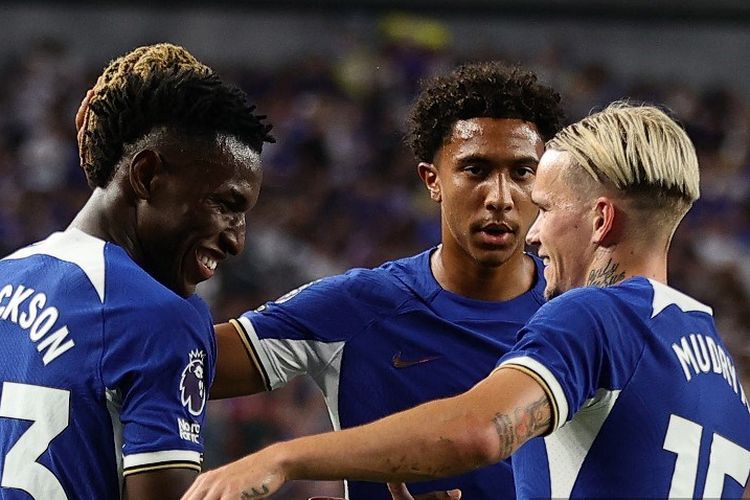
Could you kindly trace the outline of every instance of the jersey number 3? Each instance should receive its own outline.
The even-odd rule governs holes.
[[[674,472],[669,492],[669,498],[693,498],[698,469],[700,446],[703,427],[693,421],[671,414],[663,448],[677,455]],[[718,434],[714,433],[711,445],[705,484],[703,498],[718,498],[722,497],[725,476],[730,476],[742,486],[746,485],[750,471],[750,452]]]
[[[35,499],[68,499],[61,484],[51,471],[36,461],[46,450],[52,440],[62,432],[69,424],[69,407],[70,391],[31,385],[6,382],[2,384],[2,394],[0,398],[0,417],[32,421],[31,425],[6,454],[0,482],[0,487],[21,489],[27,492]]]

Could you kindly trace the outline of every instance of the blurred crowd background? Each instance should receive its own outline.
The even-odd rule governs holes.
[[[207,28],[184,39],[173,25],[167,39],[156,28],[118,45],[103,28],[95,34],[76,26],[64,8],[33,4],[32,9],[0,7],[0,33],[6,14],[5,36],[16,35],[0,52],[0,255],[65,227],[90,193],[78,166],[73,118],[81,98],[109,59],[141,44],[165,40],[183,44],[226,79],[240,85],[274,125],[275,145],[267,146],[263,156],[265,175],[260,201],[250,216],[247,252],[226,265],[217,278],[200,289],[218,322],[234,317],[311,280],[351,268],[376,266],[386,260],[414,254],[439,242],[438,206],[430,201],[417,176],[414,159],[402,143],[406,115],[422,78],[445,72],[463,61],[498,59],[527,66],[560,92],[570,122],[619,98],[665,105],[682,121],[697,148],[702,169],[702,196],[676,235],[669,268],[671,284],[713,307],[719,328],[748,382],[750,363],[750,83],[733,78],[731,70],[748,62],[730,56],[738,48],[731,35],[735,27],[747,29],[746,20],[660,19],[643,27],[639,19],[607,19],[620,42],[607,37],[607,26],[599,21],[596,38],[566,37],[564,29],[533,43],[518,40],[528,28],[537,39],[541,28],[526,16],[501,24],[502,12],[463,13],[456,25],[450,12],[407,14],[374,9],[346,14],[333,44],[312,52],[299,49],[311,44],[329,12],[266,11],[264,30],[267,45],[240,51],[221,42],[222,33]],[[300,379],[278,393],[210,403],[206,459],[208,467],[225,462],[274,441],[330,428],[322,400],[311,382]],[[337,482],[290,485],[285,499],[341,491]],[[620,47],[628,30],[651,37],[654,52],[638,54]],[[248,5],[232,14],[235,28],[229,37],[243,37],[236,18],[245,15],[248,37],[259,19]],[[142,7],[136,13],[117,11],[157,26],[171,14]],[[706,69],[712,42],[728,73]],[[585,44],[609,43],[615,56],[600,57]],[[659,31],[676,30],[671,48],[659,43]],[[566,22],[576,34],[587,28],[568,16]],[[193,28],[214,13],[194,12]],[[118,49],[103,55],[90,48],[99,44]],[[474,22],[483,39],[466,40]],[[273,46],[284,55],[269,58],[267,49]],[[54,15],[62,16],[68,26],[53,25]],[[674,70],[674,58],[683,57],[682,71]],[[41,11],[47,24],[35,25]],[[703,59],[690,58],[703,47]],[[701,32],[693,45],[691,34]],[[720,39],[710,37],[714,27]],[[333,36],[324,29],[319,37]]]

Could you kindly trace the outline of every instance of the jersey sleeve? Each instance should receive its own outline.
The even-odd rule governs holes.
[[[551,399],[553,418],[552,432],[569,421],[600,388],[614,389],[623,385],[633,372],[635,363],[642,349],[633,335],[628,336],[622,324],[617,323],[611,302],[601,293],[601,289],[588,288],[568,292],[543,306],[519,333],[518,341],[514,348],[499,360],[497,368],[506,367],[521,370],[536,379]]]
[[[210,314],[200,299],[189,301],[173,297],[169,303],[156,302],[144,296],[142,304],[129,304],[107,314],[102,365],[102,379],[106,387],[107,402],[116,435],[121,435],[123,475],[169,468],[190,468],[201,471],[203,443],[202,429],[205,417],[205,404],[214,373],[215,347]]]
[[[363,273],[355,272],[311,282],[290,292],[273,302],[269,302],[256,310],[247,312],[232,322],[261,373],[268,390],[281,387],[300,374],[308,374],[314,377],[323,371],[339,365],[333,361],[340,357],[347,341],[364,329],[373,317],[373,300],[369,298],[371,282]]]

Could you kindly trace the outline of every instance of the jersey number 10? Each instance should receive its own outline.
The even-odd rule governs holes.
[[[677,458],[669,492],[669,498],[693,498],[698,469],[700,447],[703,427],[694,422],[676,415],[671,414],[663,448],[678,455]],[[730,476],[742,486],[746,485],[750,471],[750,452],[738,445],[718,434],[714,433],[712,439],[704,489],[703,498],[722,498],[725,475]]]

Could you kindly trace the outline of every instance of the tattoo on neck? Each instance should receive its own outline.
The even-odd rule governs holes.
[[[504,458],[510,456],[514,450],[528,440],[545,432],[549,429],[552,414],[548,398],[545,396],[525,407],[516,408],[511,415],[497,413],[493,419],[500,442],[500,452]]]
[[[253,487],[249,490],[250,491],[246,490],[241,493],[240,500],[247,500],[261,497],[262,496],[268,494],[269,489],[266,485],[262,485],[262,486],[258,488]]]
[[[594,286],[607,287],[622,281],[625,277],[625,272],[618,272],[619,263],[613,262],[610,258],[606,265],[603,267],[592,269],[589,274],[587,285]]]

